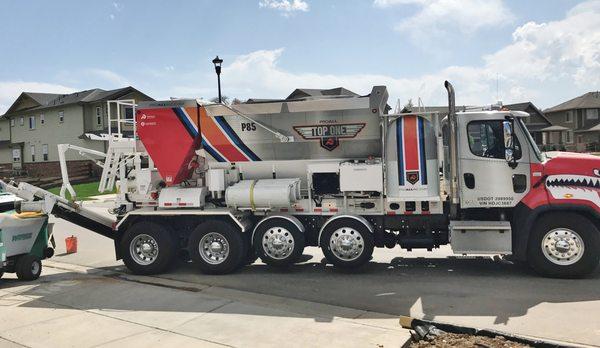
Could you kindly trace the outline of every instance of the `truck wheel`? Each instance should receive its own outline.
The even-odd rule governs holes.
[[[247,246],[240,231],[234,226],[228,223],[214,220],[216,221],[207,221],[199,225],[191,234],[189,241],[190,256],[204,274],[224,274],[231,273],[239,267],[246,261],[247,251]]]
[[[139,222],[128,228],[121,242],[121,252],[125,264],[133,273],[137,274],[148,275],[161,273],[167,270],[174,258],[175,252],[175,245],[171,230],[159,224],[151,222]]]
[[[30,254],[26,254],[18,258],[16,264],[15,269],[18,279],[26,281],[30,281],[38,279],[41,273],[42,269],[42,265],[41,261],[37,256]]]
[[[254,232],[253,241],[256,252],[263,262],[271,266],[281,267],[288,266],[296,262],[302,254],[304,249],[305,243],[304,234],[295,224],[284,218],[272,218],[259,224]]]
[[[580,215],[572,213],[564,213],[543,216],[536,224],[529,239],[528,248],[528,263],[536,272],[544,276],[564,278],[578,278],[589,274],[597,268],[600,260],[600,233],[595,225],[586,218]]]
[[[341,218],[328,224],[323,231],[320,240],[320,246],[327,260],[335,266],[342,268],[356,268],[365,264],[370,260],[374,247],[373,235],[363,223],[351,218]]]

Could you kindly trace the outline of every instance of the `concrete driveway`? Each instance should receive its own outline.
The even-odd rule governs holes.
[[[38,347],[42,348],[85,347],[146,347],[150,346],[187,347],[322,347],[334,342],[343,347],[400,347],[410,339],[409,330],[401,329],[395,317],[356,310],[208,286],[165,280],[158,278],[122,275],[115,272],[47,261],[43,276],[35,282],[20,282],[11,274],[0,280],[0,347]]]
[[[525,268],[487,258],[451,258],[448,248],[443,248],[432,253],[422,252],[407,252],[398,248],[376,250],[372,262],[358,272],[341,272],[324,263],[322,254],[318,248],[307,248],[303,262],[285,271],[273,270],[259,263],[244,268],[236,274],[217,276],[202,275],[192,264],[180,264],[161,278],[222,287],[395,315],[406,315],[481,328],[488,328],[517,334],[575,343],[600,346],[600,271],[587,279],[565,280],[541,278]],[[79,254],[58,256],[57,261],[112,269],[125,270],[121,262],[115,261],[112,241],[63,221],[56,221],[55,234],[59,243],[58,254],[64,252],[64,237],[75,233],[79,238]]]

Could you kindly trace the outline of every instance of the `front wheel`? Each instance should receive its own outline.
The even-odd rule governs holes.
[[[572,213],[562,213],[543,216],[536,224],[529,239],[528,250],[528,263],[539,274],[550,277],[567,278],[577,278],[585,276],[593,272],[597,267],[600,261],[600,233],[595,225],[585,217]]]
[[[374,241],[373,236],[367,227],[361,222],[352,218],[340,218],[328,224],[324,229],[320,238],[320,246],[327,260],[337,267],[349,269],[359,267],[370,261],[374,248]]]
[[[15,268],[17,277],[21,280],[30,281],[38,279],[41,273],[42,269],[42,265],[41,261],[37,256],[30,254],[25,254],[27,255],[20,256],[17,260]]]
[[[228,223],[221,221],[207,221],[199,225],[192,233],[189,240],[189,248],[190,256],[203,273],[210,274],[225,274],[233,272],[245,262],[248,253],[247,246],[241,233],[236,227]]]

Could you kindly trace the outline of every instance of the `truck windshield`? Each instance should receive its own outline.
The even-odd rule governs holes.
[[[544,160],[544,156],[542,152],[540,151],[531,135],[523,121],[521,117],[515,117],[518,121],[518,123],[526,137],[530,146],[538,159],[538,160],[542,161]]]

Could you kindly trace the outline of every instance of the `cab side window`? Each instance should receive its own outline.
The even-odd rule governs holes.
[[[501,159],[505,159],[505,149],[503,131],[503,125],[501,120],[492,120],[488,121],[474,121],[469,123],[467,127],[468,139],[470,149],[473,154],[480,157]],[[522,154],[520,143],[516,137],[514,137],[515,147],[515,151],[514,155],[517,160],[521,158]]]

